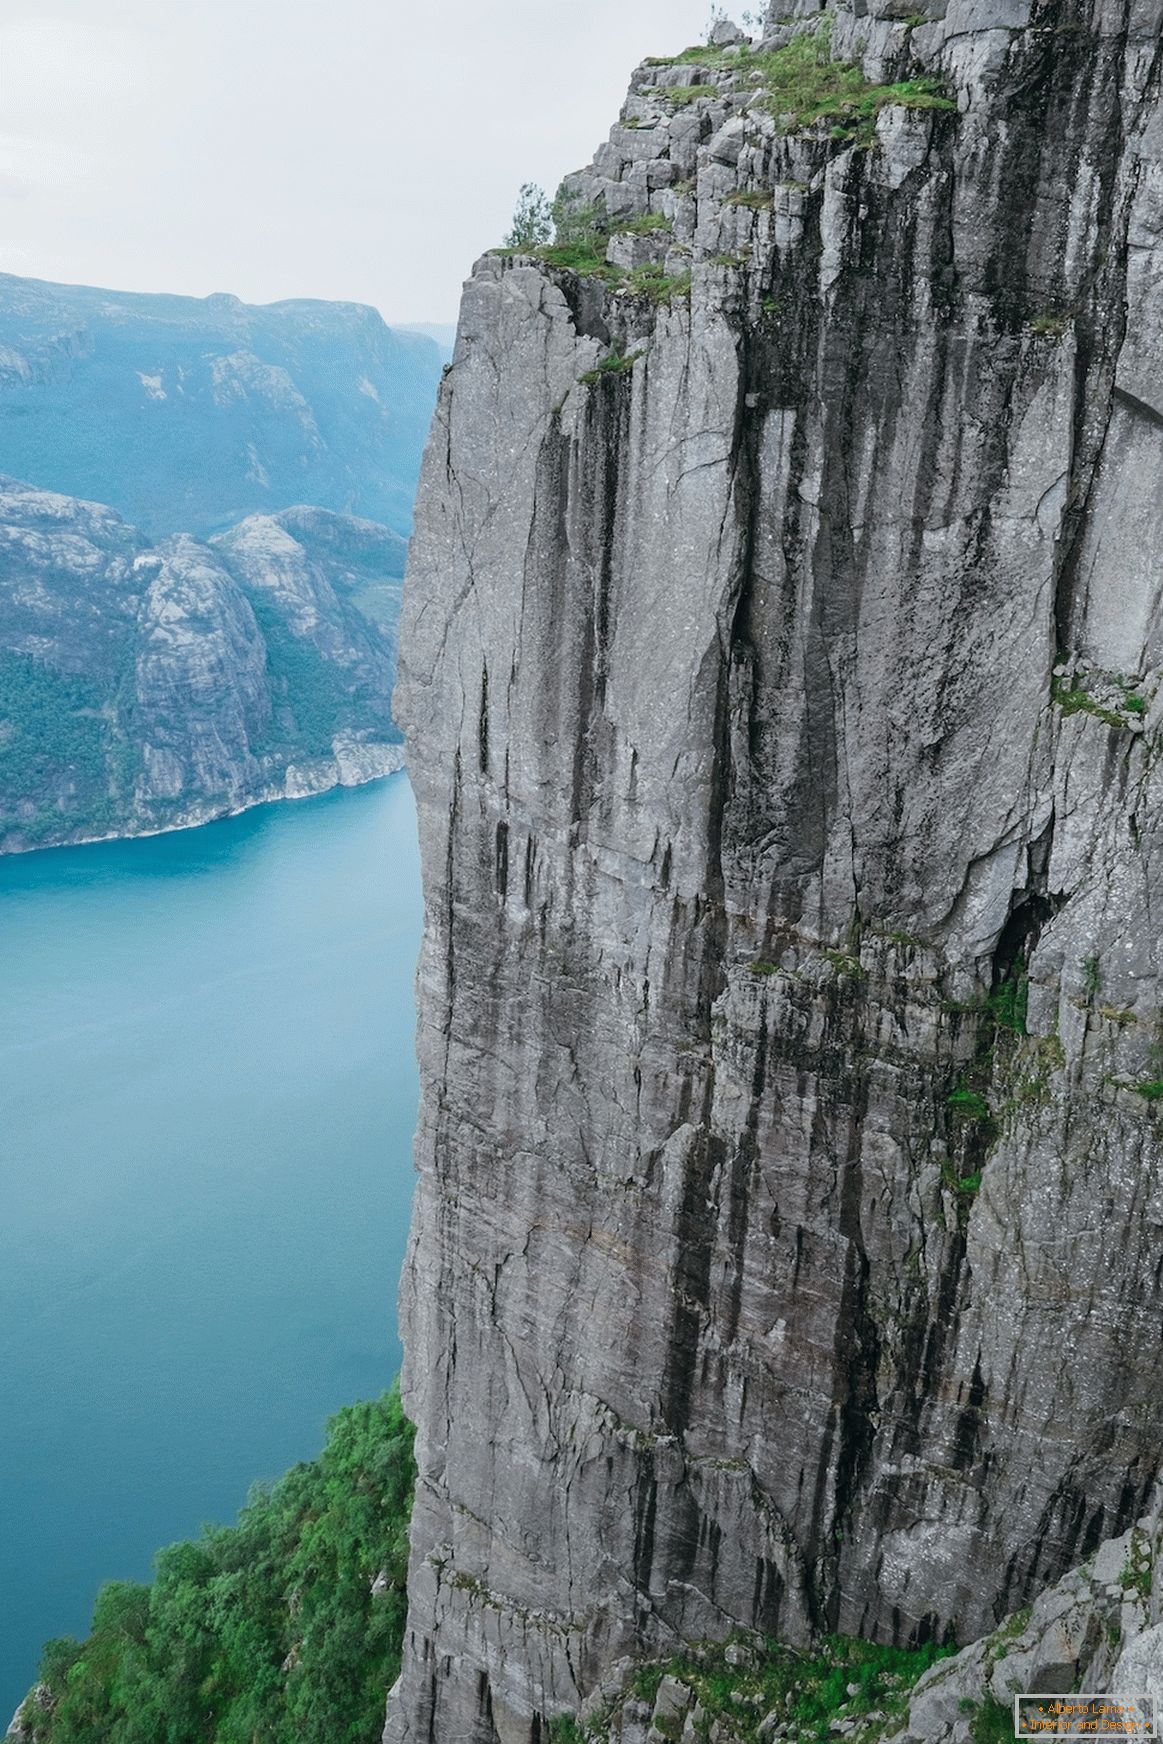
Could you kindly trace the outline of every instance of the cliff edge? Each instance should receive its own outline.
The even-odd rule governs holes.
[[[899,1644],[980,1636],[1142,1515],[1162,1460],[1163,1394],[1156,1383],[1163,1288],[1163,1054],[1157,917],[1163,896],[1161,535],[1163,458],[1163,112],[1159,103],[1161,0],[889,0],[787,20],[782,0],[761,44],[731,41],[639,69],[611,139],[567,187],[557,245],[476,264],[424,466],[406,589],[397,705],[419,804],[427,920],[420,976],[420,1180],[403,1295],[405,1406],[418,1425],[408,1641],[385,1737],[397,1744],[544,1744],[552,1716],[576,1712],[621,1663],[746,1628],[799,1645],[831,1630]]]

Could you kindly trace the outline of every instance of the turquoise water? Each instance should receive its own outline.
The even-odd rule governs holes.
[[[57,850],[0,860],[0,1722],[0,1731],[29,1683],[45,1637],[85,1631],[95,1590],[104,1578],[148,1578],[153,1551],[207,1521],[232,1519],[249,1485],[319,1451],[324,1419],[342,1403],[381,1392],[399,1367],[394,1307],[412,1188],[410,1148],[416,1101],[411,984],[421,922],[413,801],[404,777],[146,841]]]

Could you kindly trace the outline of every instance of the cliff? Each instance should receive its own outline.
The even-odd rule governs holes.
[[[0,852],[195,824],[267,799],[296,797],[399,769],[403,758],[390,707],[404,542],[384,527],[306,507],[248,519],[209,544],[181,534],[154,545],[109,508],[0,479]]]
[[[611,139],[565,190],[571,212],[556,247],[476,264],[424,466],[405,602],[398,707],[419,804],[427,907],[420,989],[419,1185],[403,1297],[406,1407],[418,1426],[408,1642],[385,1736],[399,1744],[534,1744],[628,1661],[743,1627],[798,1645],[829,1629],[900,1644],[980,1635],[1142,1514],[1163,1446],[1157,1363],[1163,1254],[1158,908],[1161,892],[1159,485],[1163,454],[1163,127],[1158,0],[874,0],[639,70]]]

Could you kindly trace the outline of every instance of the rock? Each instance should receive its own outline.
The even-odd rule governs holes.
[[[1132,1638],[1122,1649],[1111,1678],[1110,1687],[1113,1693],[1131,1696],[1149,1696],[1157,1706],[1163,1699],[1163,1623],[1155,1623]]]
[[[668,1675],[663,1678],[658,1689],[651,1720],[650,1737],[665,1740],[678,1740],[683,1728],[683,1722],[694,1702],[693,1690],[677,1678]]]
[[[115,835],[129,835],[198,823],[272,798],[305,794],[373,778],[401,765],[402,753],[390,710],[400,541],[384,527],[310,508],[251,518],[207,544],[181,535],[150,546],[142,535],[106,508],[0,478],[0,536],[5,588],[0,593],[0,851]]]
[[[611,212],[645,213],[655,162],[678,180],[664,275],[652,293],[488,256],[469,280],[422,482],[405,599],[398,703],[418,803],[428,916],[419,984],[419,1183],[402,1297],[405,1403],[418,1425],[413,1577],[403,1681],[387,1721],[390,1744],[466,1736],[490,1744],[489,1703],[532,1739],[542,1713],[575,1706],[616,1666],[741,1628],[804,1646],[823,1625],[888,1641],[920,1625],[977,1644],[920,1683],[908,1722],[917,1738],[969,1738],[962,1700],[1002,1699],[1010,1676],[1110,1675],[1108,1628],[1135,1629],[1140,1602],[1065,1587],[1006,1642],[993,1629],[1141,1515],[1163,1448],[1154,1341],[1163,1307],[1163,1144],[1151,1097],[1163,854],[1163,761],[1148,754],[1163,666],[1157,571],[1163,403],[1153,384],[1163,320],[1163,124],[1154,77],[1162,0],[1122,13],[1082,0],[1065,32],[955,0],[911,23],[895,5],[832,10],[832,49],[875,81],[947,79],[954,109],[885,105],[870,149],[827,122],[783,131],[724,66],[640,68],[634,100],[667,106],[668,124],[570,181]],[[449,1539],[456,1579],[424,1583],[428,1545]],[[1081,701],[1050,687],[1055,663],[1087,677]],[[594,374],[616,343],[636,366]]]

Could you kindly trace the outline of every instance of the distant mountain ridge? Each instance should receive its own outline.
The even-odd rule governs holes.
[[[250,517],[208,543],[183,533],[153,543],[109,508],[0,477],[0,852],[196,824],[259,802],[363,782],[401,767],[402,757],[390,707],[404,542],[387,528],[307,506]]]
[[[301,503],[377,521],[404,535],[410,530],[412,496],[443,359],[437,343],[417,332],[389,328],[374,309],[360,304],[294,300],[254,307],[225,292],[203,298],[69,286],[0,274],[0,472],[67,495],[107,504],[154,539],[181,532],[207,537],[255,513],[275,513]]]

